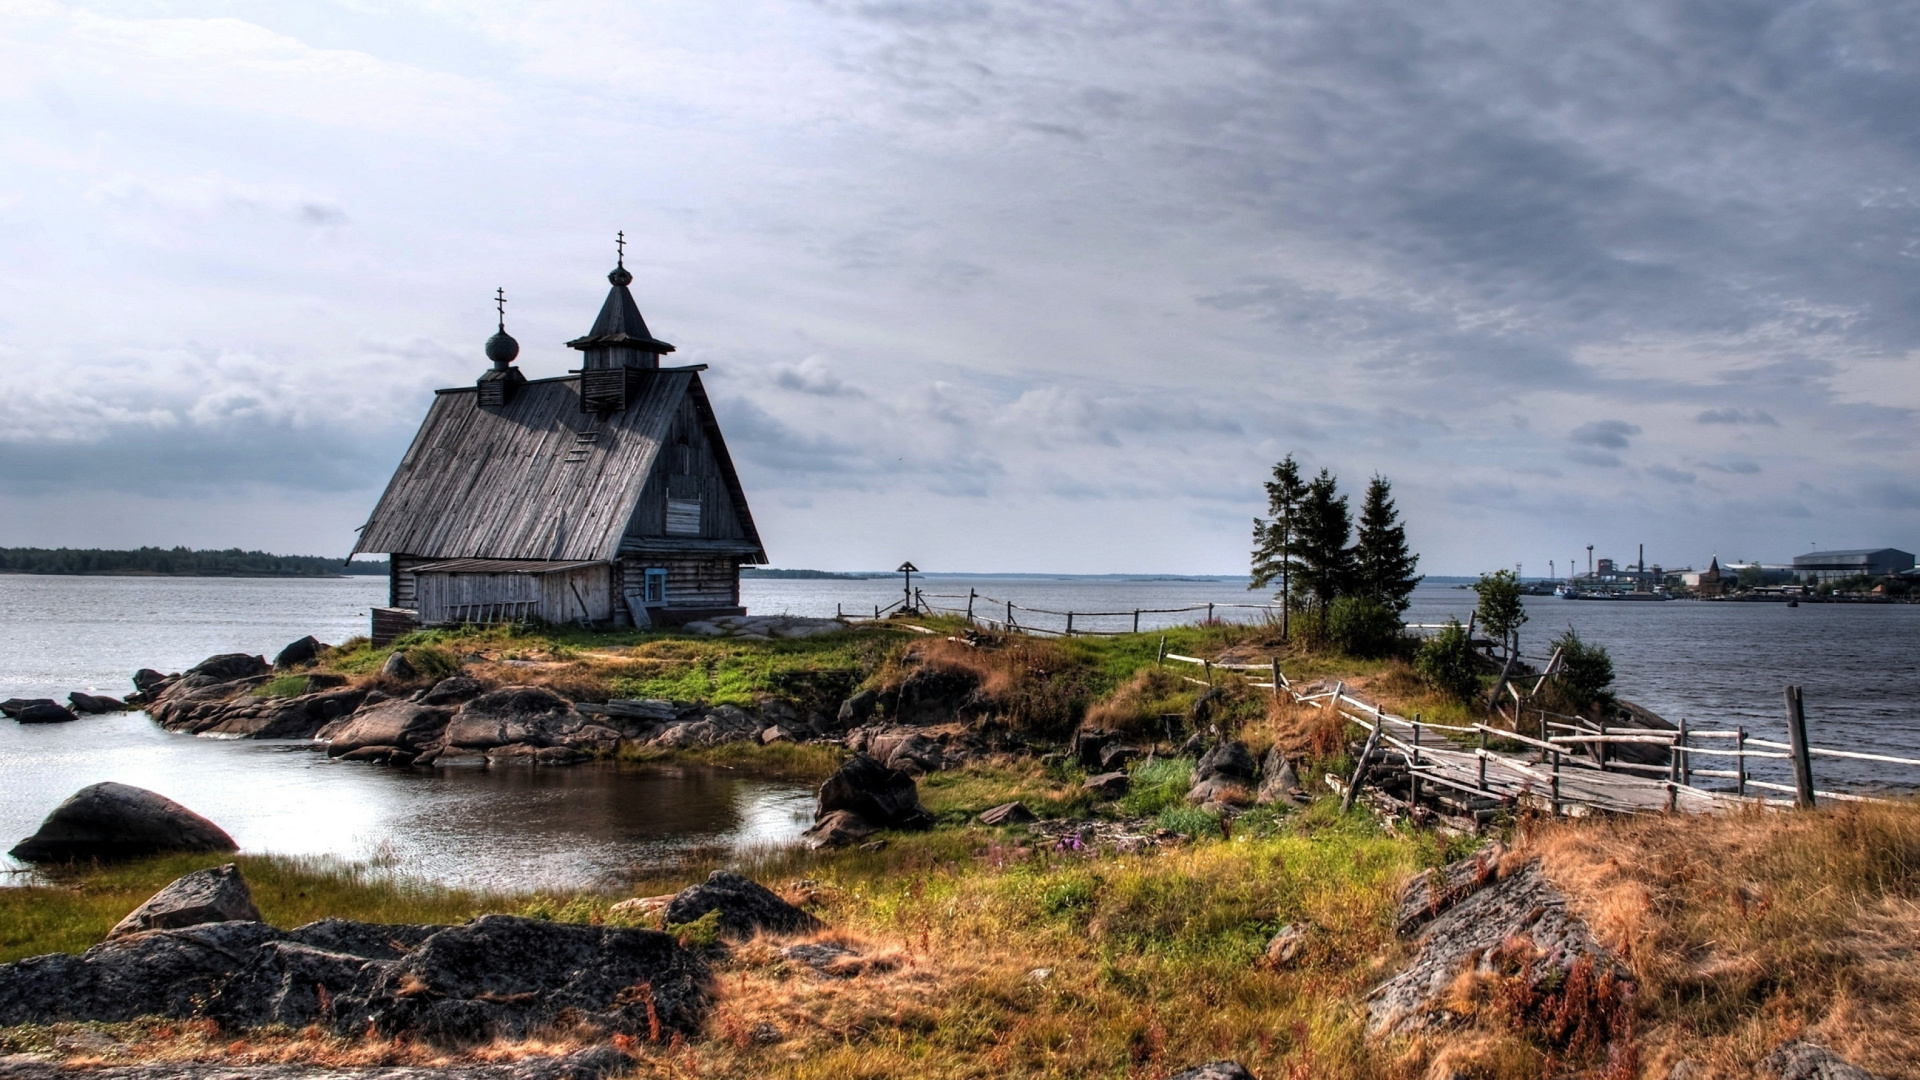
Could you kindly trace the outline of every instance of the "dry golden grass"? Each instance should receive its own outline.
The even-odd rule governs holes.
[[[1754,811],[1680,819],[1652,817],[1548,826],[1529,831],[1517,854],[1540,854],[1549,873],[1606,946],[1616,951],[1640,982],[1641,1054],[1652,1076],[1684,1058],[1699,1062],[1709,1076],[1744,1077],[1781,1041],[1799,1034],[1831,1046],[1854,1063],[1896,1080],[1920,1079],[1920,848],[1920,804],[1859,804],[1810,812]]]

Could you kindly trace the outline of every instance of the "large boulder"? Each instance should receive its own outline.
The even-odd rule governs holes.
[[[978,677],[970,672],[921,667],[908,676],[899,688],[895,712],[899,722],[907,724],[933,724],[950,722],[958,718],[966,707],[974,702],[979,685]]]
[[[23,724],[41,724],[70,722],[77,719],[76,713],[50,700],[29,702],[12,714],[15,720]]]
[[[384,926],[329,920],[286,932],[258,922],[223,922],[135,933],[108,940],[80,956],[53,954],[0,966],[0,1026],[67,1021],[123,1021],[142,1016],[209,1017],[239,1028],[275,1023],[297,1028],[317,1023],[344,1035],[413,1038],[444,1044],[520,1037],[562,1024],[649,1037],[656,1021],[663,1035],[696,1033],[709,1001],[709,972],[703,960],[661,932],[550,923],[510,916],[488,916],[457,927]]]
[[[212,822],[155,792],[115,782],[104,782],[85,787],[57,806],[33,835],[15,846],[9,854],[26,862],[44,862],[137,857],[167,852],[237,851],[234,839]]]
[[[55,953],[0,966],[0,1026],[65,1021],[124,1021],[143,1016],[194,1017],[261,944],[282,936],[279,931],[260,922],[221,922],[127,935],[98,944],[79,956]]]
[[[380,967],[365,998],[366,1027],[386,1036],[411,1035],[442,1044],[522,1037],[551,1025],[562,1015],[607,1031],[646,1035],[656,1019],[664,1033],[696,1034],[709,1000],[709,970],[700,958],[660,931],[562,924],[504,915],[490,915],[434,934],[400,960]]]
[[[418,671],[407,658],[403,649],[395,649],[387,658],[379,671],[382,676],[401,681],[411,681],[419,677]]]
[[[866,841],[877,830],[857,814],[846,810],[834,810],[821,815],[812,826],[802,834],[803,843],[811,850],[849,846]]]
[[[147,930],[177,928],[208,923],[236,921],[261,922],[261,916],[252,899],[249,887],[235,864],[229,863],[222,866],[195,871],[176,879],[123,918],[108,934],[109,939]]]
[[[57,702],[49,698],[30,699],[12,698],[0,702],[0,714],[10,718],[16,718],[20,712],[32,706],[39,705],[49,705],[58,707]]]
[[[184,673],[183,681],[199,687],[267,676],[272,673],[272,666],[261,656],[238,653],[213,655]]]
[[[1793,1039],[1779,1046],[1761,1062],[1756,1076],[1768,1080],[1881,1080],[1876,1075],[1850,1063],[1827,1047],[1800,1039]]]
[[[778,933],[808,932],[822,927],[818,919],[785,901],[763,886],[741,875],[726,870],[715,870],[706,882],[689,887],[675,896],[665,909],[668,924],[688,924],[712,911],[718,911],[721,933],[737,938],[747,938],[759,931]]]
[[[905,773],[888,767],[863,754],[856,754],[845,762],[819,788],[816,820],[836,810],[848,810],[874,826],[908,829],[923,828],[931,824],[933,817],[919,804],[915,780]]]
[[[478,696],[467,702],[446,728],[446,746],[482,750],[509,744],[550,745],[561,731],[582,725],[586,719],[573,711],[571,703],[549,690],[540,687],[508,686]]]
[[[85,714],[101,714],[124,711],[128,708],[127,703],[119,698],[103,695],[97,695],[75,691],[68,694],[71,710],[76,713]]]
[[[1223,777],[1251,787],[1257,775],[1258,765],[1245,745],[1236,740],[1223,739],[1199,759],[1192,776],[1192,782],[1196,784],[1217,777]]]
[[[144,695],[151,694],[161,689],[171,680],[181,678],[179,674],[167,675],[150,668],[143,668],[136,671],[132,677],[132,681],[140,694]]]
[[[197,734],[256,739],[313,739],[327,725],[349,718],[368,698],[368,691],[354,688],[320,690],[290,698],[263,698],[245,697],[222,703],[207,703],[193,712],[191,721],[182,722],[186,711],[157,706],[169,717],[168,726],[176,730],[190,730]],[[322,676],[308,676],[309,687],[320,681]]]
[[[444,679],[437,683],[419,699],[422,704],[433,705],[452,705],[467,702],[485,692],[485,686],[476,679],[463,675],[455,675]]]
[[[329,646],[309,635],[287,645],[277,654],[272,663],[274,669],[282,671],[314,663]]]
[[[1489,872],[1490,861],[1483,857],[1450,866],[1428,880],[1424,891],[1410,887],[1404,900],[1400,926],[1422,926],[1406,909],[1433,910],[1436,898],[1453,900],[1418,931],[1413,958],[1408,967],[1375,990],[1368,1004],[1368,1031],[1377,1034],[1406,1034],[1450,1022],[1448,991],[1469,968],[1487,974],[1504,961],[1511,962],[1533,992],[1551,995],[1567,985],[1567,976],[1577,964],[1588,964],[1598,978],[1624,982],[1627,976],[1599,946],[1584,923],[1567,909],[1565,897],[1551,884],[1536,859],[1502,878]]]
[[[401,700],[391,700],[380,704],[364,707],[354,714],[350,722],[328,741],[327,752],[330,757],[338,757],[363,748],[386,747],[415,755],[429,745],[439,742],[452,714],[450,710]]]
[[[1309,800],[1294,769],[1277,745],[1268,752],[1263,765],[1261,781],[1256,796],[1256,802],[1262,805],[1269,805],[1280,801],[1305,802]]]

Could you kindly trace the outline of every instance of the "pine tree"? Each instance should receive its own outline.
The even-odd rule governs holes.
[[[1346,496],[1338,494],[1337,480],[1325,468],[1308,484],[1298,511],[1292,552],[1298,561],[1293,576],[1293,593],[1316,607],[1323,617],[1331,602],[1350,587],[1352,576],[1352,553],[1347,545],[1352,533],[1351,519]]]
[[[1420,557],[1409,551],[1388,481],[1377,474],[1371,480],[1364,498],[1353,556],[1353,593],[1378,602],[1399,614],[1408,608],[1410,594],[1422,578],[1414,573]]]
[[[1291,453],[1273,467],[1273,479],[1264,485],[1268,495],[1270,520],[1254,519],[1254,549],[1251,556],[1251,574],[1250,589],[1265,589],[1278,579],[1281,586],[1275,597],[1282,603],[1282,639],[1290,633],[1291,577],[1297,562],[1292,552],[1299,508],[1307,493],[1307,485],[1301,479],[1298,466]]]

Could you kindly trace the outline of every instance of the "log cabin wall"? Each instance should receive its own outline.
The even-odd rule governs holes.
[[[605,563],[538,572],[503,570],[492,572],[427,571],[414,575],[422,625],[511,620],[531,618],[551,623],[606,622],[614,612],[610,583],[613,569]]]
[[[620,561],[623,579],[637,590],[644,587],[647,569],[663,569],[667,570],[665,606],[672,608],[717,609],[738,607],[739,603],[739,571],[738,556],[663,554],[624,555]]]
[[[395,553],[390,555],[389,586],[389,608],[417,610],[417,589],[413,568],[436,560],[415,555]]]

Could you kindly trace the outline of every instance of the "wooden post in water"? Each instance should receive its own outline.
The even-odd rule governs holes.
[[[1013,603],[1010,601],[1006,601],[1006,625],[1009,630],[1014,626],[1013,611]]]
[[[1789,685],[1785,689],[1788,729],[1796,791],[1796,804],[1803,808],[1812,808],[1815,804],[1814,786],[1806,731],[1801,686]]]
[[[1744,749],[1746,738],[1746,729],[1740,725],[1736,730],[1736,792],[1739,797],[1744,797],[1746,780]]]
[[[1212,601],[1207,604],[1207,623],[1210,624],[1214,621],[1214,609],[1215,605]]]
[[[1136,634],[1139,632],[1139,628],[1140,610],[1136,608],[1133,612],[1132,632]]]

